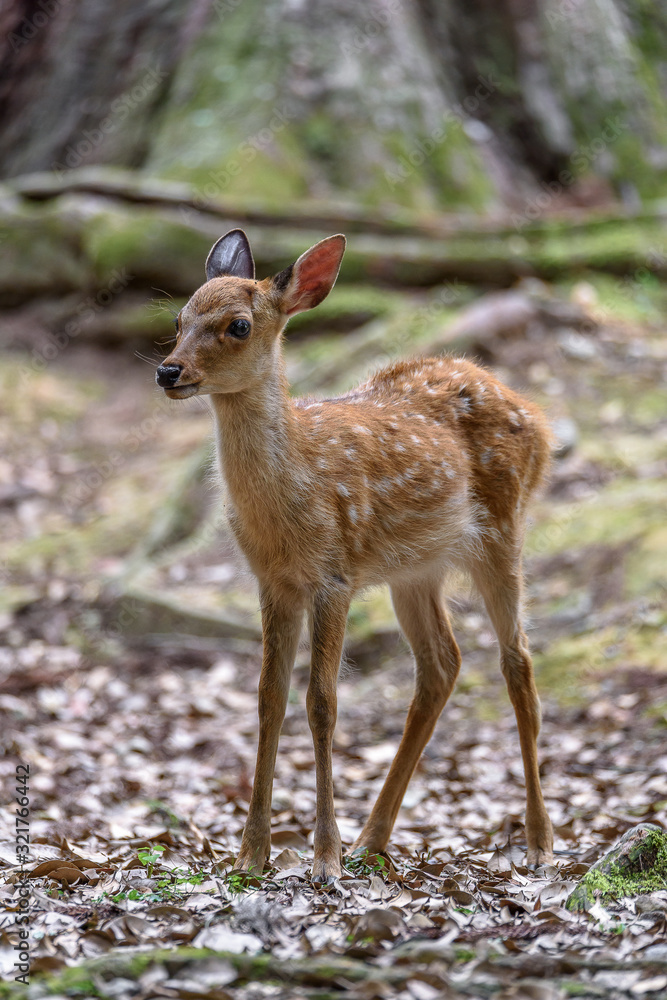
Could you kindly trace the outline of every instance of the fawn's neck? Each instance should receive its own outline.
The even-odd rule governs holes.
[[[295,446],[298,433],[297,421],[291,406],[283,363],[281,358],[258,387],[236,393],[210,395],[215,421],[219,464],[233,504],[241,515],[246,507],[256,511],[289,488],[299,470],[298,450]]]

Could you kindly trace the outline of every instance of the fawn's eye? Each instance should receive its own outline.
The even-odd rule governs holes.
[[[174,319],[174,325],[176,333],[178,333],[179,329],[179,318],[177,315]]]
[[[238,339],[245,339],[249,334],[251,327],[250,323],[244,319],[236,319],[230,323],[227,329],[227,333]]]

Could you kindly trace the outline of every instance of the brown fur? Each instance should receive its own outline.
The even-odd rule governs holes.
[[[461,661],[441,595],[449,569],[464,568],[482,594],[499,639],[501,664],[516,713],[526,776],[528,861],[550,860],[553,837],[540,790],[536,746],[539,706],[527,643],[521,624],[521,552],[527,503],[540,484],[549,461],[549,435],[542,412],[479,367],[463,359],[444,357],[403,361],[381,371],[349,394],[326,400],[289,398],[281,345],[286,316],[321,300],[334,282],[342,249],[335,236],[314,247],[276,281],[217,276],[205,284],[182,310],[178,345],[164,364],[184,366],[172,396],[209,393],[216,427],[220,467],[228,489],[231,527],[260,584],[265,651],[259,691],[260,736],[255,784],[238,864],[242,868],[262,867],[270,851],[270,801],[276,751],[303,615],[310,616],[312,666],[307,705],[315,748],[317,783],[314,877],[321,880],[341,874],[341,844],[333,812],[331,745],[336,716],[336,682],[350,600],[363,586],[388,582],[397,616],[416,656],[416,687],[403,739],[382,792],[356,845],[376,852],[385,849],[407,784],[456,678]],[[226,332],[231,321],[240,317],[253,323],[249,338],[240,342]]]

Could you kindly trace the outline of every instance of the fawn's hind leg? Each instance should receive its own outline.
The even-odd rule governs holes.
[[[402,739],[381,792],[368,820],[352,849],[367,849],[375,853],[385,849],[410,778],[432,733],[438,718],[453,688],[460,669],[461,656],[452,632],[441,595],[442,581],[429,580],[422,583],[395,585],[391,588],[393,604],[401,627],[413,650],[416,666],[415,692],[410,706]]]
[[[537,737],[540,729],[541,711],[527,639],[521,624],[522,575],[520,558],[515,547],[497,544],[487,544],[483,560],[470,567],[474,581],[482,596],[500,644],[500,662],[511,702],[515,712],[524,767],[527,800],[526,815],[527,860],[530,865],[553,861],[553,837],[551,824],[544,804],[539,774],[537,751]]]

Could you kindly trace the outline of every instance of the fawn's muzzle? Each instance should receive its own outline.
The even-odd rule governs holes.
[[[170,388],[174,386],[178,380],[183,369],[182,365],[160,365],[156,371],[156,381],[158,385],[163,388]]]

